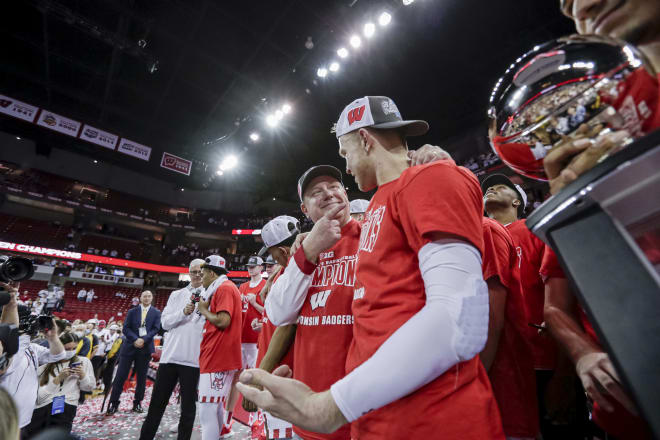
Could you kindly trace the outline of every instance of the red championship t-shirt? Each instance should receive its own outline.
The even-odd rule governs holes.
[[[351,220],[341,230],[341,238],[335,245],[320,255],[318,265],[314,265],[307,261],[302,246],[294,256],[296,263],[302,272],[312,276],[312,283],[307,292],[307,296],[299,314],[296,333],[294,378],[301,381],[317,392],[325,391],[335,382],[345,376],[346,359],[353,336],[353,316],[351,311],[355,278],[355,269],[361,227],[357,221]],[[331,434],[323,434],[308,432],[294,425],[294,431],[304,439],[350,439],[350,425],[347,424]]]
[[[200,347],[200,373],[218,372],[236,370],[242,367],[241,343],[242,323],[242,304],[239,291],[233,282],[226,280],[218,286],[210,301],[209,312],[216,313],[223,311],[228,313],[231,318],[230,326],[222,330],[206,320],[204,325],[202,341]]]
[[[361,233],[353,304],[354,324],[354,337],[347,359],[347,372],[351,371],[368,359],[392,333],[419,311],[426,303],[424,284],[419,268],[418,251],[431,240],[431,234],[437,232],[460,238],[473,245],[481,252],[483,248],[482,219],[482,194],[477,180],[468,170],[457,166],[450,159],[438,162],[409,168],[397,179],[379,187],[367,210]],[[479,357],[457,364],[439,377],[407,396],[368,413],[352,423],[352,437],[362,439],[430,439],[439,437],[457,439],[504,439],[499,412],[485,371]],[[434,335],[427,335],[429,345],[433,343]]]
[[[274,332],[277,327],[269,321],[265,307],[262,316],[262,323],[263,325],[258,338],[258,351],[256,365],[258,368],[266,353]],[[294,352],[295,340],[294,342],[280,363],[276,365],[276,368],[282,365],[288,365],[293,371],[294,361]],[[274,278],[273,284],[283,272],[281,270]]]
[[[644,439],[651,438],[644,421],[631,413],[624,407],[613,399],[609,399],[614,408],[614,412],[610,413],[602,410],[598,404],[594,401],[592,415],[594,422],[611,435],[624,439]],[[542,264],[540,272],[545,283],[549,278],[566,278],[556,255],[550,247],[546,246]],[[578,305],[577,312],[581,323],[585,331],[592,341],[603,350],[597,335],[586,314],[583,308]]]
[[[512,239],[517,257],[513,269],[513,276],[520,280],[521,288],[526,307],[527,320],[525,332],[531,344],[535,368],[550,370],[555,369],[557,354],[557,345],[555,340],[547,334],[540,334],[536,328],[527,325],[529,323],[540,325],[544,322],[543,311],[545,295],[543,281],[539,273],[541,266],[546,245],[526,227],[526,220],[522,219],[505,226]]]
[[[483,266],[483,274],[485,281],[496,276],[507,291],[504,320],[504,325],[500,335],[497,352],[489,373],[493,391],[501,413],[503,429],[507,437],[535,437],[539,430],[539,426],[534,366],[531,347],[526,335],[527,329],[525,305],[518,278],[513,269],[517,264],[518,260],[512,239],[506,229],[495,220],[484,217],[483,222],[484,243]]]
[[[250,287],[250,283],[249,281],[240,285],[239,290],[241,294],[243,319],[242,338],[242,343],[257,343],[259,335],[259,332],[252,329],[252,321],[256,318],[261,319],[262,315],[253,305],[248,302],[247,297],[248,294],[254,294],[259,305],[264,306],[259,294],[267,281],[263,280],[254,287]]]

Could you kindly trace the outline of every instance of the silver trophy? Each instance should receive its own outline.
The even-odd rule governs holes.
[[[547,180],[542,162],[549,151],[568,141],[578,138],[587,138],[593,141],[609,131],[626,130],[629,135],[623,143],[625,145],[645,135],[654,118],[660,117],[654,114],[659,94],[656,74],[643,55],[634,47],[624,42],[606,37],[571,35],[538,45],[515,61],[497,82],[490,97],[488,115],[490,120],[489,135],[493,149],[503,162],[519,174],[538,180]],[[602,160],[618,150],[604,151]]]

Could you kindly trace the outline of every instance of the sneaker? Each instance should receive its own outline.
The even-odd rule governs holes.
[[[220,438],[223,439],[229,438],[233,436],[235,434],[234,433],[231,428],[232,423],[228,424],[224,424],[221,430],[220,434]]]

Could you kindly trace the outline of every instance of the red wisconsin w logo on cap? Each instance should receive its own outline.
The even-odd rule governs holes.
[[[365,105],[356,108],[349,111],[347,115],[349,125],[352,125],[354,122],[359,121],[362,119],[365,109]]]

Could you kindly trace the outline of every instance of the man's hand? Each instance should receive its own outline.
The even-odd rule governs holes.
[[[51,329],[45,332],[45,337],[46,335],[47,340],[51,341],[54,339],[58,338],[58,328],[56,324],[54,319],[51,319]]]
[[[253,402],[245,398],[242,401],[242,405],[245,411],[250,412],[256,412],[258,409],[257,405]],[[252,385],[248,385],[255,388],[261,391],[262,389],[263,388]]]
[[[249,294],[247,294],[246,297],[247,301],[254,306],[256,303],[256,295],[251,293]]]
[[[577,373],[586,392],[588,398],[595,402],[604,410],[611,413],[614,409],[611,403],[611,399],[615,399],[634,415],[638,413],[632,401],[626,394],[621,385],[621,382],[607,354],[602,352],[593,352],[582,356],[577,362],[576,367]]]
[[[245,398],[252,401],[260,408],[279,418],[286,420],[303,429],[323,433],[332,433],[347,422],[335,403],[329,391],[315,393],[306,385],[299,381],[290,379],[291,371],[287,366],[281,366],[271,374],[259,369],[252,369],[242,372],[236,385],[237,388]],[[252,386],[263,386],[262,392]]]
[[[599,125],[591,129],[584,123],[576,131],[574,135],[563,140],[548,153],[543,162],[545,171],[549,180],[550,192],[555,194],[600,162],[606,156],[617,151],[625,145],[625,141],[630,138],[629,133],[624,130],[605,133],[599,136],[594,141],[590,140],[604,127]]]
[[[328,211],[322,218],[317,221],[304,242],[304,250],[306,258],[312,263],[316,264],[320,253],[332,247],[341,237],[341,229],[340,220],[342,211],[346,208],[346,203],[339,203]]]
[[[415,150],[408,151],[407,155],[410,162],[410,166],[414,166],[433,162],[441,160],[451,159],[451,156],[446,151],[439,147],[426,144],[419,149]]]
[[[200,312],[201,313],[208,312],[209,302],[209,301],[200,300],[197,305],[198,309]]]
[[[192,303],[189,303],[184,307],[183,312],[185,316],[189,315],[194,311],[195,307],[196,306]]]
[[[254,318],[251,323],[251,328],[255,331],[261,331],[263,325],[262,321],[258,318]]]
[[[137,348],[142,348],[144,345],[144,340],[141,338],[137,338],[134,343],[134,346]]]
[[[4,306],[7,307],[12,308],[17,307],[18,303],[18,298],[19,294],[17,288],[7,283],[1,282],[0,283],[0,287],[8,292],[10,296],[10,301]]]

